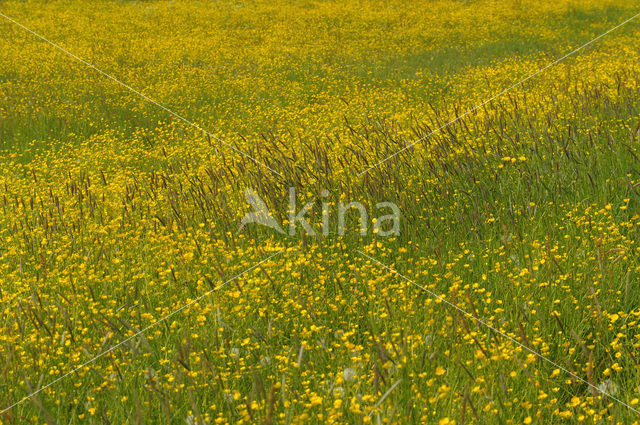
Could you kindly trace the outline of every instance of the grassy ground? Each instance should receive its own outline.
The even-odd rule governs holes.
[[[639,12],[638,1],[439,1],[423,4],[367,1],[352,2],[0,2],[0,11],[171,109],[273,169],[275,173],[181,121],[0,17],[0,327],[0,423],[441,423],[634,423],[640,408],[640,273],[638,236],[640,197],[640,25],[632,22],[410,148],[405,148],[479,103]],[[321,201],[328,203],[331,234],[285,236],[254,224],[236,232],[248,208],[243,192],[248,186],[261,195],[277,220],[286,226],[288,189],[295,186],[299,204],[315,202],[308,219],[317,231],[322,227]],[[336,235],[338,202],[360,201],[377,217],[376,202],[394,201],[402,213],[399,236],[387,237],[374,233],[369,219],[367,235],[360,235],[352,213],[345,236]]]

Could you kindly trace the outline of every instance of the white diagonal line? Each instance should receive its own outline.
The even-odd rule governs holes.
[[[0,12],[0,16],[20,27],[80,62],[96,71],[106,77],[114,81],[123,87],[136,94],[151,103],[162,109],[170,114],[195,128],[208,136],[213,138],[236,152],[248,158],[257,164],[264,167],[283,178],[282,174],[273,169],[264,163],[256,159],[250,155],[240,150],[211,133],[193,122],[189,120],[144,94],[109,74],[105,72],[57,44],[51,41],[20,23]]]
[[[555,65],[578,52],[611,32],[612,32],[638,17],[639,13],[626,20],[572,51],[521,80],[488,99],[466,111],[466,112],[452,120],[394,153],[357,174],[357,177],[367,172],[421,142],[438,132],[456,122],[490,102],[498,98]]]
[[[359,250],[357,250],[360,254],[420,289],[426,292],[433,297],[455,309],[469,318],[497,333],[503,337],[516,344],[525,350],[547,362],[602,394],[620,403],[636,413],[640,414],[640,410],[638,410],[607,392],[590,383],[569,370],[558,364],[534,350],[482,320],[471,314],[421,285],[412,280],[374,258]]]
[[[381,397],[371,410],[368,416],[371,416],[374,412],[391,393],[402,381],[402,379],[400,379],[394,383]]]
[[[284,251],[281,250],[262,260],[251,267],[238,274],[212,289],[161,318],[147,326],[141,330],[108,349],[95,356],[89,360],[62,375],[35,391],[9,406],[0,411],[0,416],[14,407],[35,396],[44,390],[48,388],[72,374],[80,370],[134,338],[144,333],[158,324],[163,322],[192,305],[197,303],[207,296],[216,291],[235,279],[254,269]]]

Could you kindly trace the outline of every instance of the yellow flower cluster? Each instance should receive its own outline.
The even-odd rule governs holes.
[[[640,364],[640,238],[640,56],[638,24],[630,23],[494,100],[483,102],[638,12],[638,1],[600,0],[481,0],[465,2],[349,1],[11,1],[0,8],[0,111],[0,424],[45,423],[283,423],[436,423],[440,424],[633,423],[638,419]],[[247,210],[243,189],[254,188],[271,210],[276,221],[287,227],[288,187],[296,187],[299,202],[328,202],[395,202],[402,212],[400,235],[388,238],[370,234],[284,236],[253,224],[237,230]],[[136,90],[137,94],[5,18],[9,17]],[[317,207],[308,216],[313,227],[323,222]]]

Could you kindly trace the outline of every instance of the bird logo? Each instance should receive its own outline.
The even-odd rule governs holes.
[[[245,214],[240,225],[237,233],[241,232],[245,225],[253,223],[259,224],[273,229],[284,235],[285,232],[280,225],[271,214],[264,200],[251,188],[245,188],[244,193],[248,204],[252,206],[253,211]]]

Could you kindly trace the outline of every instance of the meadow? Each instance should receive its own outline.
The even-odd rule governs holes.
[[[640,17],[608,32],[640,12],[638,0],[301,1],[87,1],[0,1],[0,424],[325,424],[526,424],[539,423],[640,424]],[[308,218],[316,233],[284,234],[252,223],[237,229],[250,208],[244,195],[249,187],[262,198],[278,223],[288,227],[289,189],[295,187],[298,206],[312,202]],[[398,235],[381,236],[370,217],[366,234],[360,234],[357,214],[349,214],[345,234],[336,233],[338,204],[358,201],[373,213],[379,202],[393,202],[401,212]],[[331,232],[319,231],[327,218]]]

